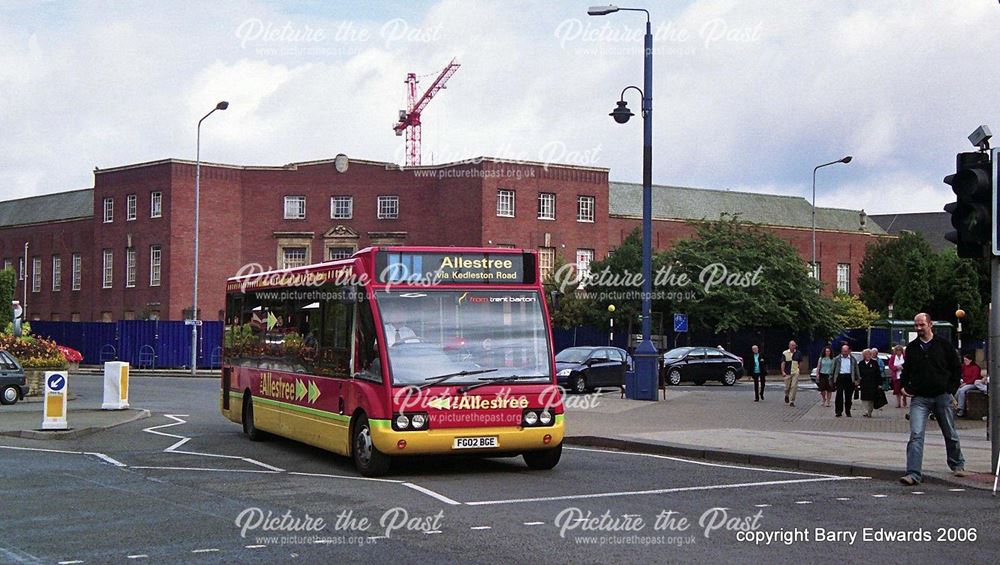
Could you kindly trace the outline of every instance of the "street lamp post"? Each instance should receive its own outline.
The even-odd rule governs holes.
[[[213,109],[198,121],[197,130],[196,153],[195,197],[194,212],[194,244],[193,267],[194,272],[193,281],[193,293],[191,322],[192,326],[191,349],[191,374],[196,375],[197,361],[198,309],[199,252],[200,186],[200,128],[203,121],[217,110],[226,110],[230,104],[226,101],[220,101]]]
[[[848,155],[841,159],[823,164],[815,167],[813,171],[812,182],[812,209],[811,213],[812,219],[812,251],[811,270],[815,279],[819,280],[819,274],[816,268],[817,261],[816,246],[816,173],[818,169],[831,165],[839,163],[846,164],[852,162],[852,156]]]
[[[626,123],[633,114],[628,109],[624,99],[625,91],[634,88],[640,92],[642,98],[643,136],[643,209],[642,232],[642,330],[643,340],[636,350],[636,387],[627,387],[626,392],[630,398],[657,401],[657,352],[651,341],[651,305],[652,283],[651,250],[651,220],[652,198],[651,181],[652,167],[652,63],[653,43],[649,10],[638,8],[621,8],[613,5],[590,7],[587,13],[592,16],[601,16],[620,11],[636,11],[645,13],[647,19],[644,40],[644,80],[642,89],[631,86],[622,91],[622,96],[611,116],[619,123]]]

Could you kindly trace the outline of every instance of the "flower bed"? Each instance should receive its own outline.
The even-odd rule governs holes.
[[[8,334],[0,334],[0,348],[5,350],[18,359],[25,371],[26,380],[29,388],[28,396],[42,395],[44,388],[43,380],[45,371],[64,370],[67,366],[67,360],[56,344],[52,341],[31,336],[16,337]]]

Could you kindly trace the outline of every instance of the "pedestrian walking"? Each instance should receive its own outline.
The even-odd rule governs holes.
[[[747,372],[752,376],[754,384],[755,402],[759,401],[763,399],[766,376],[766,365],[764,357],[760,352],[757,344],[752,346],[750,354],[744,357],[743,361],[743,365]]]
[[[841,355],[835,359],[834,372],[837,376],[836,381],[835,416],[840,418],[843,413],[847,417],[851,417],[852,398],[855,387],[860,384],[860,377],[857,360],[851,355],[850,347],[844,343],[841,347]]]
[[[834,363],[835,362],[831,346],[825,346],[817,363],[817,386],[820,392],[821,398],[821,405],[829,408],[832,395],[835,390]]]
[[[934,335],[930,316],[924,312],[915,316],[914,323],[917,337],[907,345],[905,352],[906,362],[903,367],[901,378],[903,393],[911,397],[909,418],[910,436],[907,446],[907,473],[899,479],[901,483],[912,486],[922,482],[922,466],[924,439],[928,413],[935,414],[946,444],[947,462],[954,475],[961,477],[968,475],[961,450],[959,436],[954,425],[953,403],[957,403],[954,396],[961,382],[961,370],[958,352],[950,341]]]
[[[896,398],[897,408],[907,408],[907,397],[901,393],[900,376],[905,359],[903,346],[898,344],[893,347],[893,353],[889,359],[890,380],[893,393]]]
[[[781,369],[783,377],[785,389],[785,403],[793,407],[795,406],[795,401],[799,375],[799,364],[802,359],[802,352],[798,351],[796,342],[794,340],[789,342],[789,348],[783,352]]]
[[[881,389],[882,381],[882,372],[877,361],[872,358],[872,349],[865,349],[862,353],[863,357],[862,361],[858,365],[858,370],[860,378],[860,398],[864,407],[863,417],[871,418],[875,405],[875,401],[878,394]]]

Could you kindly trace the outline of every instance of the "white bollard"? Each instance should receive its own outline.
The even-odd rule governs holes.
[[[104,392],[102,410],[123,410],[129,408],[128,396],[129,380],[129,363],[125,362],[106,362],[104,366]]]
[[[45,385],[42,430],[64,430],[68,429],[66,409],[67,405],[68,383],[68,374],[64,371],[48,371],[44,373]]]

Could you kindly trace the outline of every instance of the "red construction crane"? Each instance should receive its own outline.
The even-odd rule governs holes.
[[[406,137],[406,166],[417,166],[421,164],[421,113],[430,101],[441,89],[445,88],[445,84],[457,70],[461,66],[453,59],[440,73],[430,86],[418,100],[416,96],[417,75],[409,72],[405,81],[407,93],[408,110],[399,110],[399,120],[393,127],[397,136],[402,136],[405,129]]]

